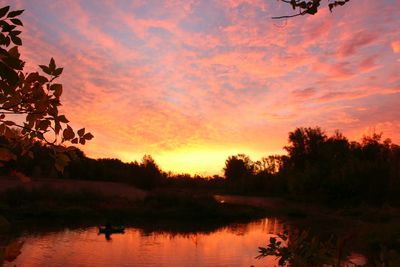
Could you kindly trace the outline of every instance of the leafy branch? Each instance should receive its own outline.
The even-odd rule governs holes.
[[[293,10],[298,10],[298,13],[290,15],[286,15],[274,17],[271,18],[274,19],[278,19],[291,18],[308,14],[314,15],[318,12],[318,8],[319,8],[321,4],[321,0],[306,0],[308,1],[302,0],[279,0],[287,4],[291,5]],[[328,0],[328,6],[331,13],[333,9],[338,6],[342,6],[351,0],[337,0],[332,2]]]
[[[59,113],[59,108],[61,104],[60,98],[63,92],[63,85],[54,81],[63,73],[63,67],[57,67],[55,60],[51,58],[48,65],[39,65],[43,75],[38,72],[24,73],[23,69],[25,62],[20,59],[18,48],[23,43],[19,36],[22,32],[17,28],[24,25],[17,17],[25,11],[23,10],[10,11],[9,5],[0,9],[0,135],[7,139],[9,144],[8,150],[3,146],[0,156],[0,167],[5,162],[16,158],[11,149],[17,145],[21,147],[21,155],[27,154],[35,142],[39,141],[53,148],[56,168],[61,172],[69,161],[74,147],[65,146],[66,141],[73,144],[84,144],[94,136],[83,128],[75,132],[69,124],[69,121],[65,115]],[[8,115],[25,115],[25,121],[21,124],[7,118]],[[49,141],[49,134],[53,134],[54,138]]]

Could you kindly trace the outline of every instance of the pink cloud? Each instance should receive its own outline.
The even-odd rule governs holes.
[[[376,63],[376,61],[378,56],[377,55],[373,55],[373,56],[368,57],[364,59],[358,64],[358,68],[359,72],[364,73],[369,72],[380,66]]]
[[[304,89],[299,89],[292,91],[292,93],[296,98],[305,99],[310,97],[316,94],[316,89],[312,87],[309,87]]]
[[[358,32],[353,32],[351,37],[350,35],[349,37],[350,38],[342,43],[337,50],[338,55],[342,57],[345,57],[353,55],[357,53],[359,49],[368,45],[375,41],[378,37],[376,33],[369,32],[365,31],[362,31]]]

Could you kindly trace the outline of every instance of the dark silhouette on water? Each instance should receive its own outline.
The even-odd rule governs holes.
[[[99,233],[97,234],[104,234],[106,239],[107,240],[111,240],[111,235],[114,234],[124,234],[125,232],[125,228],[122,226],[113,226],[109,223],[106,223],[104,227],[102,226],[99,227]]]

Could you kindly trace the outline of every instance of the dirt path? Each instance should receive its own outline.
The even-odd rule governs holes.
[[[91,190],[97,192],[106,196],[115,196],[127,198],[131,200],[138,200],[142,199],[146,196],[147,192],[130,185],[119,183],[99,181],[70,180],[62,179],[32,179],[32,181],[28,183],[23,183],[16,177],[4,176],[0,176],[0,192],[13,187],[22,186],[26,188],[37,188],[47,186],[52,188],[61,189],[72,192],[76,191],[87,190]]]

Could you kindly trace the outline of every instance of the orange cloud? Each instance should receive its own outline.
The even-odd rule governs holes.
[[[391,46],[394,53],[400,53],[400,41],[395,41],[391,43]]]

